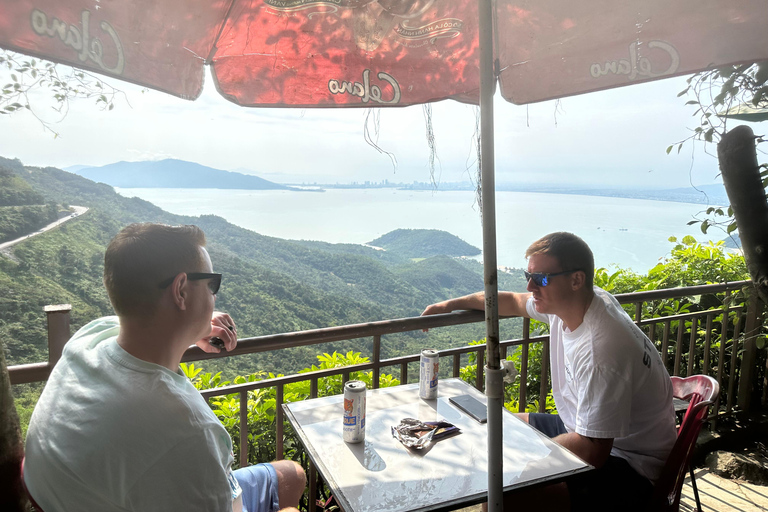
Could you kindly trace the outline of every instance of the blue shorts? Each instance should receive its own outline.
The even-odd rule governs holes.
[[[612,512],[619,508],[624,511],[644,511],[653,493],[653,484],[634,470],[625,459],[611,455],[601,468],[576,475],[567,480],[572,512]],[[558,415],[529,413],[529,424],[551,438],[568,432]]]
[[[279,510],[278,489],[278,478],[274,467],[267,463],[258,464],[234,470],[232,474],[237,480],[242,490],[243,506],[243,512],[274,512]]]

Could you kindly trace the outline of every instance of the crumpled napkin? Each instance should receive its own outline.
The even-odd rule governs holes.
[[[432,443],[461,433],[460,429],[452,424],[444,421],[429,421],[423,422],[413,418],[404,418],[399,425],[391,427],[392,435],[402,443],[406,447],[419,450],[428,446]]]

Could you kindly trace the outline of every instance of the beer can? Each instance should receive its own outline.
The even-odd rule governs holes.
[[[439,360],[438,351],[431,349],[425,349],[421,351],[420,366],[420,377],[419,396],[423,399],[436,399],[438,395],[438,380]]]
[[[365,436],[366,396],[366,384],[362,381],[353,380],[347,382],[344,387],[344,405],[343,428],[343,440],[348,443],[358,443],[363,441]]]

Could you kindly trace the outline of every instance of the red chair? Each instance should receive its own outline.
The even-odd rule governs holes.
[[[706,420],[709,408],[719,396],[719,384],[715,379],[704,375],[695,375],[685,378],[671,377],[674,397],[690,401],[687,410],[677,433],[677,439],[664,467],[660,478],[656,484],[650,508],[654,511],[674,512],[678,511],[686,470],[690,469],[691,479],[698,510],[702,511],[690,461],[701,427]]]

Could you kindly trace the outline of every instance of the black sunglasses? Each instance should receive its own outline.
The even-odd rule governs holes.
[[[560,272],[552,273],[530,273],[524,270],[524,275],[527,281],[533,280],[536,285],[542,287],[546,287],[549,283],[549,278],[552,277],[573,273],[582,270],[580,269],[574,269]]]
[[[221,285],[222,275],[221,273],[187,273],[187,279],[191,281],[208,279],[210,280],[207,284],[212,294],[216,295]],[[173,282],[176,276],[174,276],[158,284],[160,289],[166,288]]]

